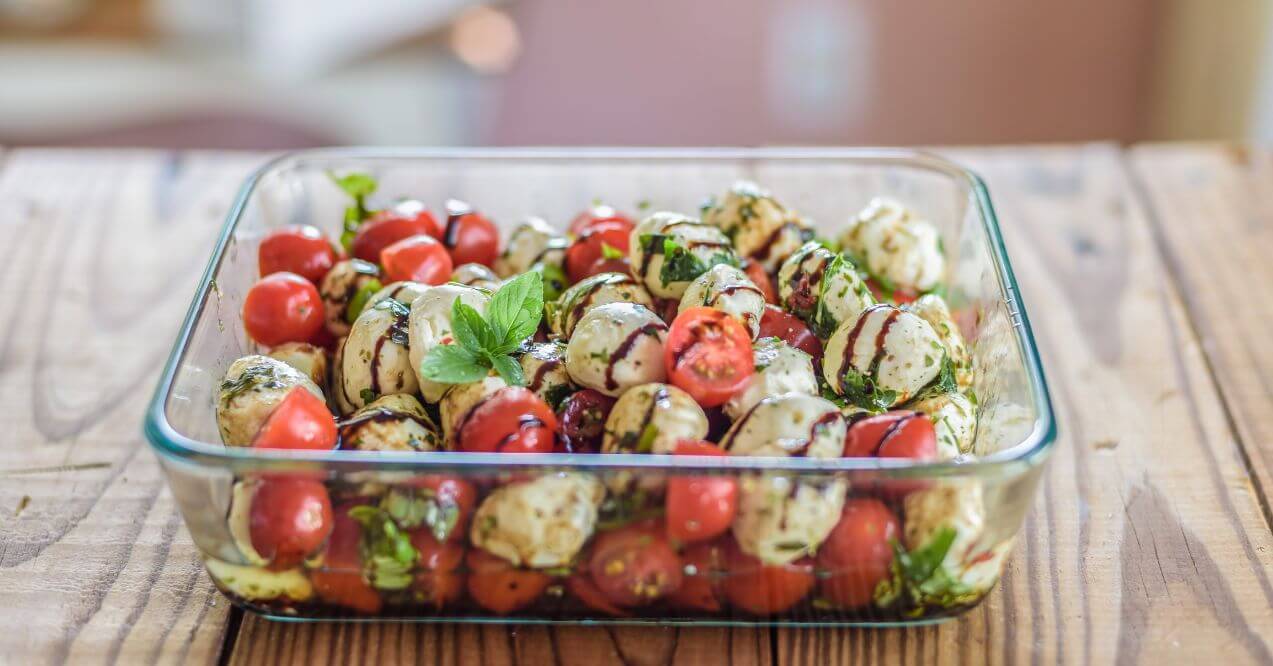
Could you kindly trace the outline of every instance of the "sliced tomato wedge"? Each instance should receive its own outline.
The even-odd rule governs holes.
[[[758,337],[778,337],[789,345],[806,353],[816,360],[821,358],[823,351],[823,346],[821,342],[804,322],[796,316],[783,310],[779,307],[774,305],[766,305],[760,323]]]

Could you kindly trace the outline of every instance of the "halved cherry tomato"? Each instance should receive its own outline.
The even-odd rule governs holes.
[[[728,573],[722,585],[724,594],[731,604],[756,615],[768,615],[783,612],[800,602],[814,586],[813,561],[808,557],[783,565],[765,565],[758,559],[741,551],[736,542],[731,539],[727,543],[725,550]]]
[[[575,573],[567,578],[565,584],[567,591],[586,606],[612,616],[628,616],[628,612],[612,603],[601,591],[592,580],[589,572],[585,570]]]
[[[405,201],[392,208],[382,210],[375,213],[357,228],[351,247],[353,257],[374,263],[380,260],[381,252],[387,247],[403,239],[418,235],[427,235],[440,239],[441,233],[436,218],[417,201]]]
[[[401,281],[413,281],[429,285],[445,284],[450,278],[453,271],[452,259],[443,245],[431,236],[423,235],[416,235],[397,241],[382,250],[379,259],[387,279],[392,282]]]
[[[285,476],[273,476],[263,478],[253,497],[249,512],[249,530],[252,546],[261,556],[270,562],[269,567],[276,570],[287,569],[298,565],[321,546],[333,529],[333,514],[329,496],[323,483],[309,478]]]
[[[860,420],[853,424],[847,431],[844,453],[844,457],[896,457],[929,460],[936,458],[937,448],[935,429],[930,420],[921,413],[907,410],[896,410]]]
[[[681,585],[682,567],[676,553],[667,542],[660,525],[642,522],[598,534],[588,564],[593,582],[603,595],[616,605],[629,607],[649,604],[677,589]]]
[[[561,452],[574,453],[596,453],[600,451],[604,433],[605,423],[617,399],[605,395],[593,389],[583,389],[572,394],[564,400],[558,414],[561,435],[559,445]]]
[[[735,516],[737,508],[737,484],[735,479],[724,476],[674,476],[668,479],[665,502],[668,538],[675,542],[687,543],[712,539],[728,530]],[[680,440],[672,452],[677,455],[724,456],[725,452],[713,443],[697,440]]]
[[[748,277],[762,292],[766,303],[771,304],[778,304],[778,299],[772,276],[769,275],[762,265],[757,262],[749,260],[745,262],[744,271]]]
[[[692,545],[681,554],[684,575],[681,586],[667,597],[671,606],[718,613],[722,607],[722,596],[721,583],[726,576],[725,549],[718,540]]]
[[[896,289],[891,292],[887,292],[877,281],[872,278],[867,278],[866,283],[877,302],[892,302],[898,305],[902,305],[912,302],[918,298],[918,295],[908,290]]]
[[[552,451],[554,444],[554,434],[557,428],[557,419],[550,406],[542,399],[525,387],[504,387],[480,404],[465,418],[456,438],[457,447],[461,450],[470,452],[545,453]]]
[[[337,446],[338,433],[334,418],[325,402],[303,387],[297,387],[292,389],[270,414],[252,442],[253,447],[262,448],[332,450]]]
[[[337,255],[331,243],[318,228],[308,225],[292,225],[272,230],[263,238],[258,248],[258,263],[261,276],[282,272],[295,273],[314,283],[319,283],[337,260]]]
[[[473,483],[458,476],[437,474],[431,474],[412,479],[409,484],[414,487],[427,489],[433,493],[432,501],[436,503],[440,514],[444,516],[451,511],[455,511],[455,521],[446,537],[446,542],[463,542],[468,533],[468,526],[477,501],[477,491]]]
[[[411,530],[408,534],[411,543],[418,553],[417,565],[419,569],[414,578],[412,585],[413,596],[417,602],[425,603],[440,609],[459,600],[464,590],[464,573],[458,570],[464,559],[465,549],[464,544],[452,542],[438,543],[428,527]]]
[[[466,203],[452,200],[447,202],[447,220],[441,239],[449,251],[454,264],[476,263],[491,266],[499,255],[499,235],[495,224],[488,218],[476,212]]]
[[[774,305],[766,305],[760,322],[758,337],[778,337],[791,346],[805,352],[816,360],[821,358],[823,351],[822,343],[802,320]]]
[[[378,613],[383,605],[381,597],[364,576],[360,549],[361,525],[349,515],[349,510],[364,503],[356,502],[339,505],[334,512],[333,528],[325,549],[321,567],[310,572],[310,579],[319,597],[329,603],[347,607],[368,614]]]
[[[665,350],[665,359],[670,383],[686,391],[703,407],[718,406],[743,387],[754,372],[754,362],[750,334],[740,322],[722,311],[710,307],[698,306],[679,312],[670,329]]]
[[[543,592],[551,582],[551,578],[543,572],[514,568],[509,562],[477,548],[469,550],[465,560],[468,571],[467,587],[469,594],[481,607],[501,615],[521,609],[533,603]]]
[[[872,601],[875,589],[879,582],[889,577],[893,555],[892,541],[900,539],[900,524],[895,514],[880,500],[868,498],[851,498],[846,502],[840,519],[818,551],[816,561],[829,575],[820,581],[819,586],[823,596],[840,607],[853,608],[867,605]]]
[[[315,336],[324,323],[324,308],[321,297],[314,284],[297,274],[282,272],[265,276],[249,289],[244,301],[242,312],[243,324],[248,335],[258,343],[270,347],[289,342],[305,342]]]
[[[627,256],[632,226],[625,222],[615,221],[591,223],[565,251],[564,264],[567,276],[573,284],[590,276],[593,267],[604,267],[602,260],[608,259],[607,254],[617,255],[613,257],[616,262]]]
[[[569,233],[577,237],[581,236],[586,229],[597,223],[612,222],[621,222],[627,224],[629,229],[635,226],[635,220],[607,205],[598,204],[578,214],[569,225]]]

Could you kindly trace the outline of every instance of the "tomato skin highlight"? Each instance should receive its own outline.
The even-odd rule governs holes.
[[[461,202],[451,201],[447,204],[448,218],[440,239],[449,251],[454,265],[469,263],[477,263],[490,267],[499,255],[499,235],[497,227],[489,218],[472,210],[468,205]]]
[[[615,262],[621,262],[628,252],[632,226],[622,222],[607,221],[590,224],[567,249],[565,254],[564,263],[568,279],[574,284],[594,274],[593,269],[606,266],[605,246],[617,251],[623,256],[609,260]],[[623,272],[627,272],[625,262]]]
[[[324,402],[305,388],[297,387],[292,389],[273,411],[259,430],[252,443],[254,448],[264,448],[306,450],[333,450],[338,442],[338,432],[334,417]]]
[[[617,529],[600,533],[596,537],[588,564],[592,581],[600,592],[612,603],[624,607],[647,605],[677,589],[681,585],[682,569],[679,558],[664,537],[662,525],[649,523],[635,523]]]
[[[532,453],[546,453],[552,451],[558,424],[556,416],[547,403],[525,387],[505,387],[477,406],[465,417],[456,438],[456,444],[460,450],[472,452]]]
[[[320,548],[333,529],[333,515],[329,496],[324,485],[314,479],[286,476],[269,476],[261,479],[260,485],[255,491],[249,511],[249,530],[252,546],[261,556],[270,562],[269,569],[280,570],[296,567],[311,554]]]
[[[368,582],[362,572],[362,561],[360,551],[361,525],[349,515],[349,510],[367,502],[352,502],[339,505],[334,512],[333,528],[325,549],[321,568],[311,571],[309,576],[318,596],[326,602],[353,609],[365,614],[376,614],[382,609],[383,602],[379,594]]]
[[[379,259],[386,277],[390,282],[411,281],[429,285],[445,284],[449,280],[453,270],[452,258],[443,245],[431,236],[423,235],[416,235],[397,241],[382,250]]]
[[[469,551],[464,561],[469,571],[467,586],[469,594],[481,607],[498,614],[504,615],[528,606],[538,599],[552,579],[540,571],[516,569],[509,562],[476,548]]]
[[[895,514],[880,500],[869,498],[850,498],[845,505],[840,520],[820,547],[816,559],[818,566],[828,572],[829,576],[819,581],[819,588],[823,596],[841,608],[859,608],[871,603],[878,583],[890,577],[894,553],[891,542],[901,540],[901,525]]]
[[[786,565],[764,565],[760,560],[741,551],[736,542],[731,539],[724,548],[728,573],[722,585],[724,595],[732,605],[756,615],[763,616],[784,612],[799,603],[814,586],[813,561],[808,557]]]
[[[242,314],[244,329],[253,340],[269,348],[288,342],[305,342],[313,338],[324,325],[324,306],[316,285],[297,274],[284,272],[266,275],[250,288],[244,300]]]
[[[353,257],[374,263],[379,262],[382,250],[403,239],[418,235],[425,235],[440,238],[439,227],[433,215],[417,202],[404,202],[395,207],[379,211],[375,213],[358,227],[351,246],[351,253]]]
[[[684,575],[680,587],[668,595],[668,601],[673,607],[710,612],[717,612],[723,609],[721,583],[726,574],[725,549],[719,541],[693,544],[680,555],[687,571],[691,566],[694,573]]]
[[[279,272],[295,273],[315,284],[319,283],[337,260],[337,254],[328,238],[318,228],[308,225],[290,225],[270,231],[262,240],[258,248],[258,263],[260,275],[264,276]]]
[[[736,479],[724,476],[672,476],[668,480],[665,498],[667,531],[668,538],[674,542],[686,543],[709,540],[727,532],[736,516],[738,496]],[[692,440],[681,440],[673,451],[674,455],[725,456],[726,452],[710,442]]]
[[[665,348],[665,360],[669,382],[687,392],[703,407],[719,406],[744,387],[755,370],[750,334],[743,324],[721,311],[709,307],[699,306],[680,311],[670,327]]]
[[[816,337],[805,323],[796,316],[783,310],[775,305],[766,305],[762,317],[759,327],[758,338],[769,337],[778,337],[791,346],[808,354],[816,361],[823,356],[823,346],[821,341]]]
[[[627,225],[629,230],[637,224],[634,219],[627,215],[619,212],[610,206],[599,204],[579,213],[571,222],[568,228],[569,233],[577,237],[582,235],[587,229],[596,224],[608,222],[619,222]]]
[[[918,460],[934,460],[937,454],[936,431],[930,420],[921,413],[907,410],[895,410],[856,421],[847,431],[844,452],[844,457],[884,457],[907,458]]]

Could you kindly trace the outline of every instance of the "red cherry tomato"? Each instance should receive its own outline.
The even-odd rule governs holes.
[[[551,578],[542,572],[515,568],[503,559],[476,548],[469,551],[465,559],[468,572],[467,588],[470,596],[483,608],[502,615],[524,608],[534,602],[550,584]]]
[[[349,503],[338,506],[334,513],[333,528],[325,549],[321,567],[310,572],[310,579],[319,597],[329,603],[347,607],[368,614],[378,613],[382,607],[382,599],[376,590],[369,584],[363,573],[360,547],[361,525],[348,515],[348,511],[361,503]]]
[[[596,205],[576,215],[569,226],[569,233],[577,237],[581,236],[586,229],[597,223],[612,222],[618,222],[625,223],[630,230],[637,223],[630,217],[617,211],[612,207],[604,205]]]
[[[665,350],[665,359],[670,383],[686,391],[703,407],[719,406],[744,386],[755,370],[750,334],[740,322],[722,311],[708,307],[698,306],[679,312],[670,329]]]
[[[773,278],[767,273],[762,265],[754,261],[747,261],[744,267],[744,271],[749,278],[759,287],[763,294],[767,304],[778,304],[777,292],[774,286]]]
[[[559,445],[561,452],[574,453],[596,453],[600,451],[604,433],[604,425],[617,399],[605,395],[593,389],[583,389],[572,394],[563,401],[558,415],[561,435]]]
[[[477,406],[463,421],[456,438],[457,447],[461,450],[470,452],[545,453],[552,451],[554,444],[554,434],[557,428],[557,419],[550,406],[526,387],[507,387],[501,389],[488,399]]]
[[[731,604],[756,615],[768,615],[783,612],[800,602],[815,585],[812,559],[805,558],[783,565],[765,565],[758,559],[742,552],[734,541],[730,539],[725,550],[728,573],[724,580],[722,587],[725,596]]]
[[[468,526],[477,501],[477,490],[472,482],[456,476],[436,474],[418,477],[410,481],[410,485],[432,491],[432,501],[436,503],[442,516],[454,510],[456,517],[453,526],[447,534],[446,542],[463,542],[468,533]]]
[[[632,226],[625,222],[608,221],[594,223],[587,227],[566,250],[564,264],[567,276],[573,284],[590,276],[592,268],[603,266],[608,254],[618,254],[611,259],[616,262],[627,256]]]
[[[295,273],[314,283],[319,283],[337,260],[337,255],[330,242],[319,229],[308,225],[292,225],[273,230],[264,237],[258,249],[258,262],[261,276],[282,272]]]
[[[819,549],[816,560],[819,566],[830,574],[819,582],[821,594],[841,608],[857,608],[871,603],[878,582],[889,577],[894,554],[891,542],[901,538],[900,524],[894,513],[880,500],[868,498],[851,498],[846,502],[840,520]]]
[[[713,612],[719,612],[722,607],[722,596],[721,583],[726,576],[725,550],[719,541],[714,541],[692,545],[681,554],[684,574],[681,586],[667,597],[673,607]]]
[[[351,246],[351,252],[353,257],[374,263],[380,260],[381,252],[387,247],[403,239],[418,235],[428,235],[436,238],[440,238],[440,230],[434,217],[419,202],[407,201],[393,208],[378,211],[358,227]]]
[[[802,320],[774,305],[766,305],[760,322],[758,337],[778,337],[791,346],[805,352],[816,360],[821,358],[823,351],[822,343]]]
[[[499,236],[497,227],[490,219],[472,210],[467,204],[453,200],[447,202],[448,217],[441,239],[450,252],[454,265],[473,263],[491,266],[499,255]]]
[[[737,508],[737,485],[735,479],[723,476],[674,476],[668,479],[665,502],[668,538],[675,542],[687,543],[712,539],[728,530],[735,516]],[[725,456],[725,452],[713,443],[696,440],[680,440],[672,453],[678,455]]]
[[[588,564],[592,580],[601,593],[614,604],[627,607],[649,604],[677,589],[681,585],[682,569],[679,558],[663,536],[661,526],[648,523],[636,523],[618,529],[600,533],[596,538]]]
[[[847,430],[844,457],[896,457],[929,460],[936,458],[937,447],[935,430],[930,420],[918,411],[896,410],[857,421]]]
[[[249,532],[253,548],[270,563],[270,569],[281,570],[296,566],[323,545],[333,528],[332,508],[326,488],[316,480],[300,477],[274,476],[263,479],[253,496],[249,512]]]
[[[629,616],[628,612],[612,603],[593,582],[589,573],[585,570],[574,574],[567,578],[565,584],[568,592],[586,606],[612,616]]]
[[[337,446],[338,433],[334,418],[325,402],[305,388],[297,387],[292,389],[272,412],[254,438],[252,446],[259,448],[330,450]]]
[[[382,250],[379,258],[386,277],[390,282],[405,281],[413,281],[429,285],[446,284],[454,270],[452,260],[446,249],[438,240],[426,235],[416,235],[398,241]]]
[[[631,275],[629,259],[626,256],[621,258],[607,258],[603,257],[599,258],[590,266],[584,271],[584,278],[603,273],[619,273],[627,275]]]
[[[263,345],[271,347],[288,342],[305,342],[314,337],[323,326],[325,318],[322,300],[315,285],[299,275],[284,272],[271,274],[263,278],[250,288],[244,300],[242,315],[245,330],[252,339]]]
[[[459,600],[464,590],[464,574],[458,570],[464,559],[465,549],[464,544],[455,542],[439,543],[427,528],[411,530],[408,537],[418,553],[417,565],[419,569],[414,578],[412,585],[412,591],[416,601],[427,604],[440,609]]]

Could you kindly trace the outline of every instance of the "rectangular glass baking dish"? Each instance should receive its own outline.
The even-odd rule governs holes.
[[[143,424],[189,529],[218,587],[239,607],[279,620],[382,619],[448,622],[749,624],[862,626],[925,623],[953,617],[975,606],[995,583],[1029,507],[1056,434],[1053,411],[1033,336],[984,182],[972,172],[928,153],[889,149],[482,149],[450,150],[330,149],[287,154],[266,164],[248,179],[229,214],[162,374]],[[940,228],[948,256],[947,298],[968,339],[979,373],[974,388],[981,412],[973,461],[920,464],[884,459],[745,458],[691,459],[652,455],[414,453],[265,451],[222,446],[213,411],[220,378],[232,361],[255,350],[238,321],[242,298],[257,278],[255,245],[267,230],[286,224],[311,223],[338,237],[345,198],[328,176],[329,172],[368,171],[381,183],[373,204],[408,196],[438,205],[448,197],[473,202],[506,233],[525,215],[534,213],[562,227],[594,198],[628,209],[695,211],[706,196],[724,191],[735,179],[755,180],[815,221],[821,234],[830,237],[873,196],[888,195],[907,203]],[[236,481],[278,472],[322,477],[332,488],[360,488],[359,493],[409,487],[419,474],[459,474],[485,489],[514,474],[585,473],[606,482],[623,475],[657,487],[669,474],[729,475],[743,480],[776,475],[798,484],[847,483],[849,494],[875,493],[892,483],[923,490],[929,503],[912,507],[888,492],[907,530],[909,514],[926,511],[956,535],[937,567],[949,575],[941,585],[916,574],[917,585],[896,585],[888,602],[843,609],[819,594],[824,579],[854,574],[812,568],[816,586],[793,607],[774,615],[757,614],[729,602],[708,610],[687,610],[662,603],[611,613],[594,610],[569,593],[568,571],[547,571],[548,586],[530,606],[508,614],[492,613],[463,597],[440,607],[407,590],[384,593],[380,601],[359,611],[324,599],[306,577],[332,568],[319,560],[286,575],[258,578],[237,545],[228,518]],[[782,596],[781,589],[765,590],[766,578],[745,572],[703,571],[687,565],[683,580],[697,580],[728,600],[727,586],[759,588],[762,596]]]

